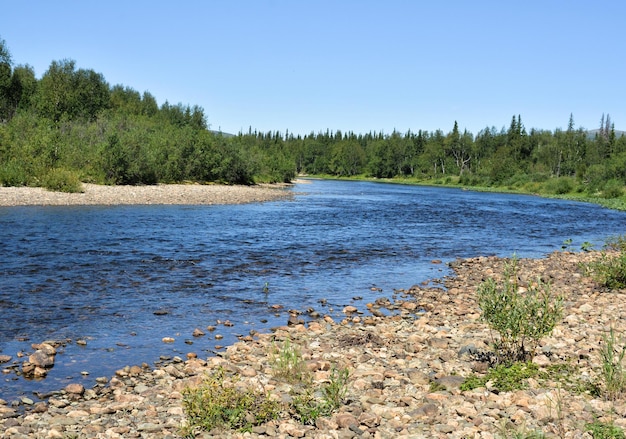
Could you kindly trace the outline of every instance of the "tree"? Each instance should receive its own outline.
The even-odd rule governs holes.
[[[445,143],[446,145],[446,153],[451,155],[454,159],[456,166],[459,171],[459,175],[462,175],[466,168],[469,164],[471,159],[471,153],[473,140],[471,135],[465,130],[462,137],[459,131],[457,121],[455,121],[452,132],[447,135]]]
[[[75,60],[63,60],[61,61],[53,61],[41,79],[37,97],[37,108],[41,116],[46,117],[58,122],[63,117],[70,119],[81,118],[89,120],[94,120],[99,112],[110,105],[110,92],[109,87],[102,75],[92,70],[81,69],[75,71]]]
[[[4,40],[0,38],[0,122],[5,122],[9,119],[10,107],[10,90],[12,70],[12,62],[10,53]]]

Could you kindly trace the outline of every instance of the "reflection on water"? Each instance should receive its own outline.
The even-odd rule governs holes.
[[[161,356],[183,356],[192,351],[204,356],[252,330],[266,331],[287,321],[286,309],[316,308],[322,315],[350,303],[363,307],[365,302],[449,273],[445,265],[431,262],[480,255],[535,257],[560,249],[564,240],[571,239],[574,250],[587,240],[600,248],[606,237],[624,233],[626,214],[586,204],[515,195],[475,193],[461,190],[354,182],[315,181],[292,188],[299,194],[293,201],[228,206],[0,207],[0,352],[16,360],[18,351],[31,352],[30,344],[48,339],[69,340],[45,381],[28,383],[13,373],[2,375],[0,398],[10,399],[19,394],[57,389],[72,381],[83,381],[87,387],[99,376],[109,376],[125,365],[155,362]],[[213,334],[204,328],[227,319],[235,324],[231,327],[219,325]],[[207,337],[192,337],[194,328],[204,329]],[[160,342],[165,336],[175,338],[173,345]],[[280,311],[271,307],[276,303],[285,306]],[[86,346],[77,345],[77,339],[87,340]],[[319,299],[329,299],[324,307]]]

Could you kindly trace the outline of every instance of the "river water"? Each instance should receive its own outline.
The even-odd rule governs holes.
[[[264,331],[287,322],[289,309],[315,308],[319,313],[337,315],[348,303],[364,309],[365,303],[419,283],[451,274],[445,263],[458,258],[486,255],[538,257],[562,248],[564,241],[572,239],[570,248],[577,251],[585,241],[600,249],[607,238],[626,233],[626,214],[588,204],[518,195],[473,192],[454,189],[372,183],[311,180],[294,186],[295,200],[242,205],[212,206],[140,206],[0,207],[0,353],[14,357],[0,377],[0,398],[8,400],[58,389],[73,381],[92,386],[96,377],[110,376],[121,367],[194,352],[204,358],[253,330]],[[46,380],[28,382],[9,367],[18,361],[18,352],[33,352],[29,344],[49,340],[67,340]],[[228,319],[234,326],[218,325],[214,333],[205,328]],[[195,327],[207,332],[204,337],[192,337]],[[175,343],[162,343],[162,337],[174,337]],[[278,311],[271,305],[283,305]]]

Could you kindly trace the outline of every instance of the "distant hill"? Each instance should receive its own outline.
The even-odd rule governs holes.
[[[218,130],[210,130],[208,131],[214,134],[224,136],[222,137],[227,138],[234,137],[235,135],[230,133],[226,133]]]
[[[587,135],[588,138],[593,139],[599,134],[600,130],[599,129],[595,129],[593,130],[588,130],[586,131]],[[626,136],[626,131],[619,130],[615,130],[616,139],[617,138],[619,138],[623,136]]]

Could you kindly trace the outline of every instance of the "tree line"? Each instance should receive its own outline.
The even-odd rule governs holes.
[[[599,129],[592,133],[576,127],[572,114],[566,130],[526,130],[520,115],[514,115],[508,128],[487,127],[476,134],[460,130],[456,121],[450,131],[371,132],[364,134],[325,131],[301,136],[290,133],[249,131],[231,135],[213,132],[201,107],[166,102],[159,106],[155,97],[148,92],[141,93],[124,85],[109,85],[102,74],[90,69],[77,68],[74,60],[54,61],[38,80],[32,67],[25,65],[14,66],[6,43],[0,39],[0,185],[43,185],[59,191],[73,187],[68,182],[91,182],[109,184],[149,184],[191,181],[242,184],[291,181],[299,174],[347,177],[394,178],[450,182],[474,186],[523,186],[525,190],[534,191],[541,187],[555,193],[579,191],[611,197],[621,196],[626,182],[626,137],[616,131],[609,115],[602,115]]]

